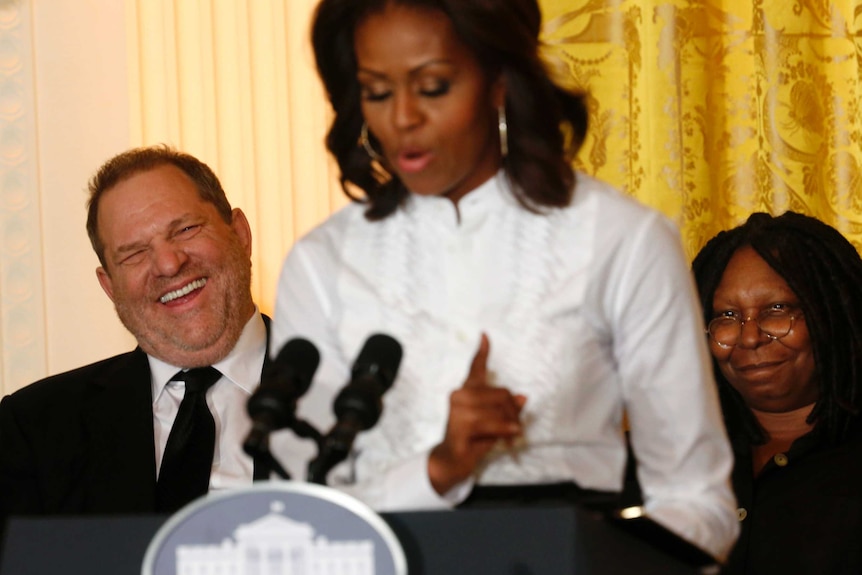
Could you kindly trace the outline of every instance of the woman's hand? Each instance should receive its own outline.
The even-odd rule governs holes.
[[[525,396],[512,394],[508,389],[490,386],[487,380],[487,362],[490,346],[487,336],[482,334],[480,345],[473,359],[468,376],[463,385],[450,395],[450,409],[445,435],[442,442],[432,449],[429,459],[428,469],[430,482],[436,491],[442,495],[472,474],[483,457],[501,440],[510,443],[523,432],[519,417],[526,400]]]

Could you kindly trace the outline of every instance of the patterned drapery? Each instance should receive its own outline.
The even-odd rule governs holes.
[[[842,231],[858,247],[862,247],[862,154],[859,129],[862,46],[862,0],[539,0],[544,13],[545,58],[562,82],[588,90],[592,128],[578,159],[579,168],[614,184],[677,221],[690,258],[714,233],[741,223],[754,210],[780,213],[791,208],[820,218]],[[323,144],[329,110],[311,61],[307,24],[317,0],[270,0],[252,3],[241,0],[129,0],[134,144],[169,141],[202,157],[218,170],[230,195],[250,216],[255,238],[255,296],[269,312],[281,258],[295,239],[345,202]]]
[[[791,209],[815,216],[840,229],[858,248],[862,247],[862,154],[860,138],[860,91],[862,87],[862,1],[846,0],[541,0],[545,21],[546,57],[555,70],[589,92],[592,129],[578,160],[580,168],[614,184],[678,221],[690,257],[716,232],[738,224],[754,211],[782,212]]]

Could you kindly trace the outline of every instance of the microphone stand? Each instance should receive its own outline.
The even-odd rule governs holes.
[[[292,479],[290,474],[272,454],[269,448],[269,433],[259,441],[253,442],[246,441],[243,446],[244,451],[254,459],[254,481],[269,480],[271,473],[276,473],[281,479],[288,480]],[[296,419],[288,426],[299,438],[309,438],[315,441],[319,452],[323,443],[323,436],[317,429],[304,420]]]
[[[308,463],[307,476],[309,482],[326,485],[326,478],[330,470],[349,455],[353,441],[357,433],[364,429],[360,422],[349,415],[343,421],[342,426],[335,426],[318,444],[318,456]]]
[[[254,482],[269,480],[271,473],[275,472],[281,479],[288,480],[292,479],[288,471],[281,465],[268,449],[264,450],[260,450],[252,456],[254,463]]]

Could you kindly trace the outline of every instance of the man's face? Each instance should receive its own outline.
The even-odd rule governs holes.
[[[163,165],[134,175],[108,190],[100,199],[98,215],[98,232],[105,248],[105,267],[97,268],[97,276],[103,289],[113,302],[121,320],[145,352],[171,364],[182,367],[209,365],[225,357],[232,349],[254,309],[250,291],[251,263],[251,235],[247,220],[239,209],[233,209],[231,224],[225,223],[213,205],[201,199],[192,180],[174,165]]]

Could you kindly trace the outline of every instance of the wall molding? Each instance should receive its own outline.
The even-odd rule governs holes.
[[[40,206],[36,128],[35,68],[31,0],[0,0],[0,393],[9,393],[44,375],[46,371],[46,337],[44,303]]]

